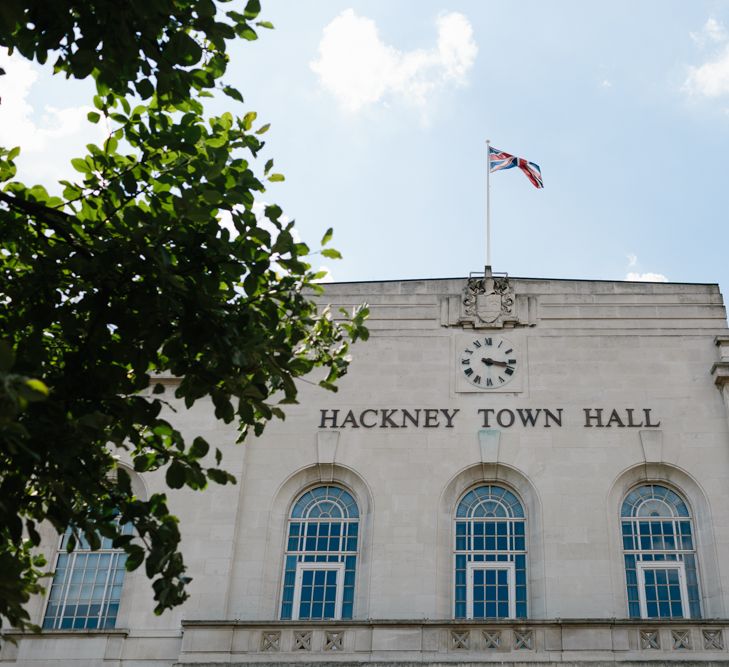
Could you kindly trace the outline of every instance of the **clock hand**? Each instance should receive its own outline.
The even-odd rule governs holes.
[[[495,365],[497,366],[508,367],[509,367],[509,364],[505,362],[497,361],[490,358],[483,358],[480,360],[488,366]]]

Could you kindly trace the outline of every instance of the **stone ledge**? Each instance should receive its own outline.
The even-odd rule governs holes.
[[[478,620],[370,620],[304,622],[300,621],[183,621],[184,637],[178,665],[251,664],[325,664],[329,665],[380,664],[392,667],[409,664],[454,665],[497,663],[504,664],[612,664],[639,665],[677,663],[728,664],[729,619],[688,620],[680,619],[661,621],[645,619],[557,619],[488,621]]]
[[[723,387],[729,380],[729,361],[720,361],[714,363],[711,368],[711,374],[714,378],[715,384],[720,387]]]

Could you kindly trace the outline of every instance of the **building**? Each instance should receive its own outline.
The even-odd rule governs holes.
[[[183,549],[193,580],[188,604],[155,618],[144,573],[124,574],[113,550],[62,556],[49,598],[33,600],[32,618],[47,627],[40,636],[17,636],[18,644],[2,643],[2,665],[118,665],[124,667],[230,664],[342,663],[410,664],[499,663],[639,664],[668,662],[729,664],[729,331],[718,285],[507,278],[488,272],[480,278],[331,284],[325,299],[344,307],[369,302],[371,340],[355,346],[352,368],[335,395],[303,382],[300,405],[289,406],[286,421],[271,423],[262,437],[235,447],[235,432],[217,421],[202,403],[176,416],[190,433],[201,434],[225,451],[225,462],[241,483],[171,496],[183,528]],[[161,477],[136,481],[141,495],[164,485]]]

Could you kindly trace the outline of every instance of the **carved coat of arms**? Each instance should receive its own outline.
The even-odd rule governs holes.
[[[465,286],[462,304],[463,308],[464,320],[470,320],[475,328],[490,327],[502,327],[505,319],[513,319],[515,299],[513,290],[507,277],[494,277],[489,272],[482,278],[470,278]]]

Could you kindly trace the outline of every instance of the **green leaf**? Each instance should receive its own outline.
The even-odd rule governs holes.
[[[135,87],[138,93],[142,99],[149,99],[154,93],[154,87],[152,83],[149,79],[144,78],[140,80],[135,83]]]
[[[75,170],[81,173],[86,174],[91,173],[91,170],[85,159],[79,158],[74,158],[71,160],[71,164]]]
[[[275,164],[274,163],[273,159],[269,159],[265,164],[264,170],[264,174],[268,174],[273,166]]]
[[[30,388],[32,391],[45,397],[49,396],[49,391],[46,385],[42,381],[35,379],[27,379],[25,382],[26,386]]]
[[[326,231],[324,235],[321,240],[320,245],[324,246],[332,239],[333,235],[333,228],[329,227]]]
[[[223,91],[227,96],[239,102],[244,102],[244,99],[241,93],[235,88],[231,86],[224,86]]]
[[[270,128],[270,123],[266,124],[265,124],[259,128],[256,132],[257,135],[261,135],[266,133]]]
[[[280,182],[285,181],[285,177],[283,174],[277,173],[273,173],[268,177],[268,181],[273,182]]]
[[[260,0],[248,0],[244,10],[244,15],[246,19],[255,19],[260,13],[261,9]]]
[[[95,124],[99,122],[101,116],[98,112],[92,111],[87,114],[87,118],[90,122]]]
[[[170,488],[177,489],[181,488],[184,486],[186,479],[186,467],[181,462],[174,460],[167,469],[165,478],[167,484]]]
[[[255,25],[268,29],[274,29],[274,25],[270,22],[268,21],[260,21],[255,23],[257,24]]]
[[[198,459],[204,457],[208,453],[209,449],[209,445],[204,439],[200,437],[196,437],[193,441],[192,445],[189,452],[191,456]]]
[[[253,121],[257,118],[257,114],[254,110],[246,114],[243,119],[243,126],[246,131],[248,131],[251,129]]]
[[[342,259],[342,255],[338,250],[331,248],[324,248],[321,252],[322,256],[332,259]]]

